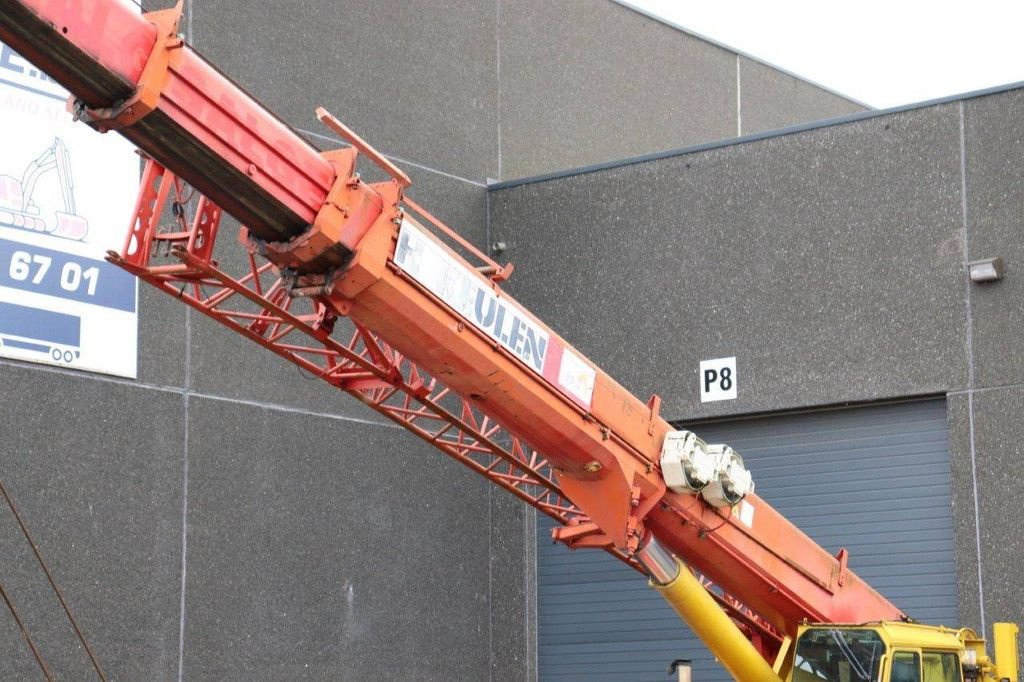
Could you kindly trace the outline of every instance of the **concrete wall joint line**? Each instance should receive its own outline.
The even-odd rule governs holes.
[[[502,153],[502,146],[503,142],[502,135],[501,65],[501,43],[500,39],[501,31],[501,0],[496,0],[496,22],[495,27],[496,49],[496,92],[497,126],[497,176],[499,180],[503,178]]]
[[[699,33],[667,19],[629,0],[611,0],[614,2],[630,9],[655,21],[714,46],[727,52],[732,53],[763,65],[780,73],[812,86],[830,94],[868,109],[873,108],[868,104],[780,66],[767,61],[754,55],[722,43],[706,35]]]
[[[189,404],[191,380],[191,354],[192,326],[191,310],[186,308],[185,323],[185,369],[184,388],[182,392],[183,418],[182,491],[181,528],[180,550],[181,554],[180,565],[179,643],[178,654],[178,682],[183,681],[185,641],[187,564],[188,534],[188,476],[189,454]]]
[[[980,627],[982,631],[982,636],[985,637],[986,624],[984,604],[984,596],[982,562],[982,552],[980,530],[980,511],[978,487],[975,439],[974,408],[974,395],[972,391],[968,395],[968,412],[969,446],[971,458],[971,469],[973,496],[973,505],[975,528],[979,609]]]
[[[182,682],[184,675],[187,577],[188,569],[187,559],[188,541],[188,502],[189,440],[189,404],[192,375],[191,361],[192,333],[192,310],[186,307],[185,316],[184,383],[182,394],[183,416],[182,491],[180,558],[179,632],[178,653],[178,682]],[[191,40],[191,21],[193,2],[189,2],[187,18],[189,28],[187,37]]]
[[[968,221],[966,152],[964,109],[964,104],[962,100],[958,104],[959,122],[959,148],[961,208],[961,233],[963,253],[964,258],[963,263],[964,269],[970,260],[969,230]],[[971,312],[971,282],[969,277],[964,277],[965,287],[966,317],[966,345],[968,365],[968,388],[973,389],[975,382],[973,344],[973,322]]]
[[[736,58],[736,101],[737,123],[737,135],[738,137],[742,136],[742,111],[741,88],[741,58],[737,53]]]
[[[484,253],[491,253],[493,243],[491,237],[491,226],[492,222],[491,217],[491,194],[489,191],[485,193],[485,243],[483,246]]]
[[[969,277],[964,276],[965,287],[966,347],[968,370],[968,423],[973,501],[978,589],[979,613],[983,634],[986,627],[982,563],[982,547],[980,529],[980,494],[978,488],[976,446],[974,415],[974,395],[975,381],[973,339],[973,321],[971,303],[971,281]],[[967,193],[968,189],[966,155],[965,124],[965,108],[962,100],[958,105],[959,123],[960,177],[962,232],[964,269],[970,258]]]
[[[188,390],[183,387],[168,386],[106,376],[42,365],[32,365],[0,358],[0,366],[5,366],[61,375],[81,379],[131,387],[146,390],[175,394],[230,403],[246,405],[264,409],[357,423],[388,428],[401,429],[401,425],[349,416],[319,412],[270,403],[266,403],[198,392]]]
[[[149,383],[128,379],[96,374],[80,371],[44,365],[38,365],[12,360],[0,359],[0,366],[5,366],[61,375],[77,378],[133,387],[162,392],[181,394],[185,391],[183,387]]]
[[[192,328],[191,309],[186,309],[185,314],[185,370],[183,393],[188,394],[191,386],[191,352]]]
[[[946,395],[964,395],[977,394],[1006,389],[1015,389],[1024,388],[1024,382],[1019,382],[1017,383],[1011,383],[988,386],[949,391]]]
[[[188,475],[189,453],[189,395],[187,391],[182,394],[183,414],[183,450],[182,473],[181,546],[179,612],[178,671],[177,682],[182,682],[184,670],[185,632],[186,616],[187,549],[188,528],[187,524],[188,510]]]
[[[377,421],[355,417],[313,411],[281,405],[215,395],[191,391],[190,395],[199,398],[217,401],[251,406],[269,410],[351,422],[387,428],[402,429],[402,426],[381,421]]]
[[[498,96],[498,179],[503,178],[502,161],[502,0],[495,0],[495,78],[498,84],[497,90]]]

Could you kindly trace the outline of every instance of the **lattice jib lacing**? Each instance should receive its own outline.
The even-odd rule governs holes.
[[[202,275],[199,271],[191,270],[176,258],[174,263],[160,266],[160,271],[150,266],[157,259],[170,259],[175,251],[182,250],[206,262],[211,262],[222,210],[204,196],[200,196],[182,180],[154,160],[147,159],[130,228],[121,255],[110,251],[108,260],[115,262],[122,260],[128,265],[151,268],[150,271],[176,275],[184,279],[193,279]],[[169,199],[171,199],[170,208],[171,220],[167,223],[163,222]],[[189,223],[189,209],[195,199],[195,206],[192,219]]]

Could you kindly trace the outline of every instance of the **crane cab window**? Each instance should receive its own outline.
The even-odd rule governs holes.
[[[907,651],[895,651],[893,655],[890,670],[889,682],[961,682],[961,666],[959,654],[951,652],[933,652],[925,651],[920,654]]]
[[[962,682],[960,654],[951,652],[935,652],[923,651],[922,656],[922,682]]]
[[[916,652],[897,651],[893,653],[890,671],[889,682],[922,682],[921,677],[921,672],[920,657]]]
[[[815,628],[805,631],[798,640],[795,656],[793,678],[794,682],[814,682],[821,680],[840,682],[874,682],[879,679],[880,662],[886,651],[886,646],[878,633],[870,629]]]

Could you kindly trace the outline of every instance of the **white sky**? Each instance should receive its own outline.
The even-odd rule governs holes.
[[[966,2],[907,0],[866,0],[839,2],[824,0],[626,0],[623,4],[639,7],[693,32],[777,66],[874,107],[885,108],[1024,80],[1024,2],[981,0]]]

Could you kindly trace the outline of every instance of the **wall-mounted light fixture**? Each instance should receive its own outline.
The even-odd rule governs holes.
[[[1003,279],[1004,269],[1003,260],[999,257],[974,261],[967,264],[969,275],[971,280],[976,283],[981,283],[997,281]]]
[[[691,682],[692,676],[691,661],[688,659],[677,659],[670,664],[668,670],[668,675],[677,675],[678,682]]]

